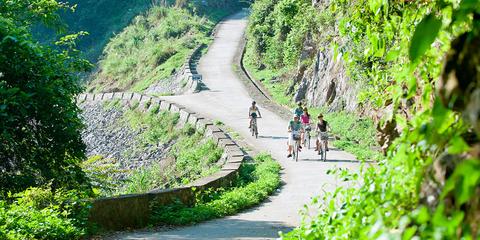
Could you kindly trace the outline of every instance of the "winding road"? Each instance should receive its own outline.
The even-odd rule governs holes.
[[[258,206],[233,216],[209,221],[195,225],[162,232],[141,232],[125,233],[118,238],[125,239],[273,239],[278,237],[278,231],[286,232],[301,223],[301,217],[299,211],[303,209],[305,204],[309,204],[314,196],[320,196],[325,192],[332,191],[341,182],[336,180],[334,176],[325,174],[327,170],[336,167],[357,169],[359,165],[351,154],[333,149],[329,153],[327,162],[321,162],[313,150],[302,150],[298,163],[286,158],[286,148],[287,122],[273,112],[259,106],[263,117],[258,120],[259,130],[259,139],[251,138],[248,127],[248,108],[252,100],[247,89],[234,73],[232,65],[247,25],[247,13],[239,12],[221,22],[214,41],[206,54],[200,61],[198,69],[203,76],[204,83],[208,89],[199,93],[179,96],[164,97],[170,101],[175,102],[212,119],[219,120],[240,134],[251,147],[256,150],[270,153],[282,166],[282,180],[284,184],[277,193]]]

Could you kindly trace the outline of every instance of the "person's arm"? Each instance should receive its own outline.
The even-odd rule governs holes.
[[[260,119],[262,116],[258,107],[257,106],[257,111],[259,115]]]

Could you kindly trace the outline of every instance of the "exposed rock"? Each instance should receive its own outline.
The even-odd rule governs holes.
[[[146,144],[141,141],[141,137],[142,129],[135,130],[130,127],[128,123],[123,120],[124,110],[122,107],[104,107],[102,103],[92,103],[87,102],[80,105],[81,109],[83,110],[82,115],[86,127],[82,133],[82,137],[87,146],[87,156],[90,157],[98,155],[111,159],[115,159],[121,169],[124,172],[150,165],[154,162],[165,159],[169,149],[173,143],[154,145],[150,144]],[[128,174],[123,174],[118,178],[123,178]]]
[[[333,111],[347,110],[348,111],[355,111],[357,107],[357,98],[358,88],[351,82],[346,73],[341,56],[337,56],[335,60],[333,49],[327,48],[326,50],[318,51],[315,57],[313,66],[306,70],[304,73],[295,97],[296,101],[305,100],[309,106],[323,106]]]

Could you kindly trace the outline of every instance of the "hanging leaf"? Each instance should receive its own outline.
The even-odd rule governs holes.
[[[415,61],[425,53],[430,47],[436,38],[440,29],[442,25],[441,19],[439,19],[432,14],[429,14],[418,24],[415,30],[411,43],[409,51],[410,61]]]

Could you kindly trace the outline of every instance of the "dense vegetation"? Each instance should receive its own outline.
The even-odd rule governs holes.
[[[84,200],[89,196],[81,191],[57,189],[54,193],[51,188],[30,188],[25,191],[14,196],[7,201],[0,199],[0,239],[14,240],[23,239],[79,239],[87,233],[87,222],[89,206],[89,202]]]
[[[85,146],[80,135],[83,124],[78,116],[79,111],[74,97],[83,91],[79,77],[93,66],[81,56],[94,58],[110,34],[127,22],[134,13],[147,6],[147,1],[130,1],[111,6],[105,6],[109,1],[77,1],[84,6],[77,8],[81,17],[71,14],[76,7],[53,0],[38,0],[12,1],[0,0],[0,188],[0,239],[82,239],[94,226],[87,226],[90,199],[102,193],[101,186],[111,191],[115,184],[109,183],[105,168],[87,169],[88,164],[101,159],[85,161]],[[142,169],[134,173],[125,192],[138,192],[157,187],[166,187],[189,182],[219,169],[214,164],[223,153],[212,141],[202,139],[202,135],[188,126],[178,130],[169,125],[178,120],[178,116],[170,117],[164,114],[141,116],[131,113],[130,121],[146,121],[148,130],[144,137],[146,141],[176,141],[171,157],[177,161],[172,171],[164,174],[167,181],[159,183],[150,179],[158,179],[159,172],[151,169]],[[224,1],[220,4],[203,1],[200,6],[189,8],[190,12],[180,9],[186,3],[177,0],[177,9],[162,9],[180,18],[190,14],[190,18],[198,20],[206,26],[195,25],[205,31],[214,25],[193,15],[211,7],[218,9],[230,1]],[[82,30],[84,25],[93,25],[99,29],[85,42],[77,42],[88,34],[84,31],[76,33],[77,27]],[[170,20],[171,28],[165,32],[183,34],[186,27],[180,25],[175,29],[177,22]],[[51,43],[41,44],[37,39],[46,31],[52,31],[53,35],[43,36]],[[95,42],[91,52],[82,53],[75,47],[90,48],[92,38]],[[68,18],[68,25],[74,25],[74,30],[67,30],[62,17]],[[221,14],[217,11],[211,17],[218,20]],[[106,168],[115,166],[106,161]],[[186,159],[192,160],[192,165],[186,163]],[[92,19],[105,18],[100,22]],[[85,16],[93,13],[100,16]],[[32,35],[32,28],[37,34]],[[99,15],[99,11],[107,15]]]
[[[158,81],[167,81],[170,76],[178,71],[194,48],[203,43],[208,43],[211,39],[209,35],[215,24],[223,17],[237,10],[240,5],[234,1],[227,1],[220,5],[214,5],[210,8],[203,9],[201,4],[194,2],[186,5],[185,8],[156,6],[151,8],[144,14],[138,16],[122,32],[111,39],[104,50],[104,54],[99,63],[99,71],[92,78],[90,91],[142,91]]]
[[[76,38],[80,35],[70,35],[62,37],[57,43],[57,50],[38,44],[28,31],[32,24],[39,23],[54,27],[59,25],[59,19],[55,12],[67,8],[57,2],[32,1],[1,1],[0,8],[0,158],[0,194],[10,191],[17,192],[32,186],[38,186],[52,182],[52,188],[67,187],[89,187],[78,165],[84,158],[85,146],[81,139],[80,134],[82,123],[78,116],[79,111],[74,100],[74,96],[82,91],[76,73],[88,70],[90,66],[88,62],[78,57],[78,51],[74,48]]]
[[[262,62],[270,73],[280,77],[297,63],[303,42],[309,33],[319,47],[326,42],[344,62],[352,84],[362,85],[362,91],[358,99],[362,106],[376,109],[391,108],[379,123],[380,129],[400,130],[399,135],[391,145],[385,158],[379,161],[376,167],[366,167],[362,173],[361,188],[341,188],[322,199],[315,199],[313,206],[320,214],[312,221],[306,221],[294,231],[282,237],[288,239],[410,239],[414,237],[429,239],[475,239],[479,237],[478,221],[479,211],[478,196],[480,181],[478,114],[479,60],[480,5],[478,1],[377,1],[373,0],[351,1],[337,0],[311,7],[310,1],[279,0],[262,0],[254,2],[249,31],[250,63],[257,68]],[[356,175],[349,175],[342,170],[345,179],[358,180]],[[274,88],[283,88],[281,84],[266,80]],[[281,90],[273,93],[278,94],[280,99],[286,93]],[[311,64],[307,58],[303,64]]]
[[[253,161],[243,163],[241,167],[239,176],[233,188],[199,191],[197,193],[196,201],[193,207],[189,207],[185,206],[180,203],[166,206],[153,206],[153,213],[151,219],[152,223],[159,224],[185,225],[234,214],[244,209],[260,203],[280,185],[280,179],[279,175],[280,169],[280,165],[268,155],[264,154],[260,154],[253,159]]]

